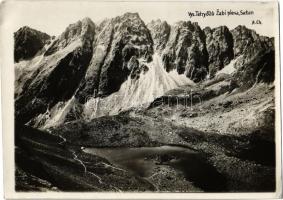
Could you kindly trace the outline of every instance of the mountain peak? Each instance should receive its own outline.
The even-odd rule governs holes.
[[[118,23],[123,22],[134,25],[137,23],[141,23],[140,22],[144,23],[142,19],[140,17],[138,13],[134,13],[128,12],[114,18],[112,18],[112,23]]]
[[[18,34],[24,32],[31,32],[35,34],[39,34],[51,37],[48,35],[48,34],[32,28],[28,26],[24,26],[20,28],[13,34]]]
[[[81,21],[86,23],[93,24],[95,23],[88,17],[86,17],[81,20]]]
[[[45,53],[47,56],[57,51],[58,50],[66,47],[75,41],[81,39],[83,43],[85,41],[89,41],[91,42],[95,33],[95,25],[93,21],[89,18],[87,17],[80,20],[75,23],[69,25],[65,30],[53,43]]]
[[[40,31],[33,29],[27,26],[24,26],[14,33],[15,43],[15,47],[14,51],[15,61],[18,62],[18,61],[23,59],[23,60],[31,58],[37,54],[44,46],[50,39],[49,35]]]
[[[95,28],[95,23],[88,17],[86,17],[81,20],[82,24],[83,27],[88,26],[92,29],[94,30]]]
[[[260,44],[261,42],[260,37],[254,30],[248,29],[246,26],[240,25],[238,26],[232,30],[231,31],[232,36],[233,34],[234,42],[234,52],[235,56],[237,56],[241,54],[243,54],[243,52],[249,49],[255,42],[260,46],[261,46]]]
[[[93,29],[95,28],[95,24],[94,23],[90,18],[87,17],[80,20],[75,23],[69,25],[66,29],[61,35],[62,37],[62,35],[71,33],[73,35],[80,35],[82,33],[82,29],[87,27],[91,27],[89,28]]]
[[[22,27],[15,32],[22,31],[26,31],[35,30],[33,29],[28,26],[24,26]]]
[[[244,25],[237,25],[239,26],[236,27],[234,28],[239,30],[240,29],[251,30],[249,29]]]
[[[164,49],[169,38],[170,32],[171,27],[170,26],[166,21],[163,21],[159,19],[155,20],[153,20],[148,24],[147,25],[148,29],[151,31],[151,35],[154,43],[154,46],[156,50],[161,51]]]

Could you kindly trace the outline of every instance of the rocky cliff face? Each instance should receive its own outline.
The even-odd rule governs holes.
[[[120,86],[127,78],[129,74],[136,73],[137,69],[145,67],[141,65],[141,61],[148,62],[152,60],[153,48],[153,44],[150,33],[146,26],[137,13],[125,13],[127,14],[103,22],[100,26],[101,31],[97,33],[93,46],[94,50],[91,62],[83,81],[82,82],[77,96],[81,102],[84,102],[86,97],[91,95],[98,96],[103,96],[108,95],[119,90]]]
[[[209,73],[210,77],[213,77],[216,73],[216,72],[220,70],[226,65],[234,58],[233,47],[233,38],[231,33],[227,27],[225,26],[222,26],[212,29],[208,27],[207,26],[204,30],[206,37],[206,46],[208,54],[209,54],[208,59],[208,63]]]
[[[51,38],[48,34],[35,30],[26,26],[25,26],[21,28],[14,34],[15,43],[14,54],[15,63],[21,60],[29,59],[33,57],[43,48],[45,44],[49,43]]]
[[[245,63],[254,62],[253,58],[257,56],[259,53],[264,54],[270,51],[274,51],[273,42],[271,38],[260,36],[254,31],[249,29],[244,26],[237,26],[234,30],[229,30],[226,26],[222,26],[214,28],[207,27],[202,30],[200,28],[197,24],[189,22],[179,22],[172,26],[168,25],[165,21],[156,20],[151,22],[147,25],[153,38],[155,51],[162,55],[164,65],[167,71],[176,70],[180,74],[184,74],[193,81],[198,82],[204,79],[209,75],[210,79],[214,77],[218,71],[222,69],[234,59],[242,55],[242,57],[236,63],[237,66],[242,65]],[[251,82],[255,81],[256,75],[251,77]],[[238,80],[240,75],[236,73],[234,77]],[[266,63],[267,66],[274,65],[271,63]],[[273,80],[275,78],[271,76],[269,80]],[[259,69],[255,69],[256,73]]]
[[[23,122],[26,122],[40,113],[42,113],[53,106],[60,101],[66,101],[74,94],[81,80],[85,73],[90,61],[92,54],[92,44],[95,31],[94,24],[87,18],[68,27],[50,46],[44,54],[38,60],[31,70],[28,62],[22,65],[15,66],[19,73],[25,74],[27,75],[16,74],[16,84],[21,84],[21,91],[16,98],[16,118]],[[28,69],[28,73],[23,73]]]
[[[244,87],[248,88],[259,82],[272,82],[274,78],[274,47],[272,38],[260,36],[254,31],[240,25],[231,31],[225,26],[218,27],[212,29],[208,27],[202,30],[197,23],[181,21],[171,26],[165,21],[157,20],[145,25],[137,13],[127,13],[112,19],[106,19],[96,26],[88,17],[68,26],[64,32],[47,45],[50,37],[46,34],[24,27],[15,33],[15,61],[30,58],[29,60],[16,63],[16,86],[15,90],[16,110],[16,116],[21,122],[26,122],[43,113],[49,114],[49,109],[61,107],[63,104],[70,111],[72,106],[82,107],[91,98],[103,98],[119,91],[123,82],[128,84],[122,88],[131,88],[131,95],[140,97],[139,81],[141,76],[143,80],[152,81],[152,85],[158,84],[155,89],[149,91],[156,91],[160,87],[164,93],[166,88],[176,87],[180,84],[169,84],[168,80],[182,79],[181,83],[188,83],[180,75],[185,76],[197,83],[208,78],[212,79],[229,64],[234,68],[231,75],[233,87]],[[126,95],[128,91],[122,91],[121,94]],[[150,80],[145,78],[149,72]],[[161,73],[163,68],[162,76],[154,74]],[[154,68],[158,62],[158,70]],[[156,61],[152,61],[155,54]]]
[[[270,38],[258,35],[254,30],[251,30],[245,27],[246,26],[241,26],[237,26],[235,29],[231,30],[231,34],[233,35],[234,45],[234,47],[233,48],[235,57],[245,53],[247,53],[247,51],[251,51],[252,48],[251,47],[256,44],[258,46],[260,46],[260,49],[268,49],[270,47],[274,48],[273,47],[273,42]],[[259,49],[253,49],[253,51],[258,51]]]
[[[240,57],[235,64],[237,70],[233,76],[234,79],[240,87],[248,88],[259,82],[273,82],[275,74],[275,64],[274,43],[273,38],[270,38],[258,35],[255,31],[248,29],[243,26],[239,26],[234,29],[231,32],[233,36],[234,44],[234,53],[235,57]]]
[[[70,45],[80,39],[85,48],[90,48],[92,47],[92,43],[95,31],[95,26],[93,22],[88,18],[84,18],[84,19],[73,24],[70,24],[66,29],[50,46],[43,55],[48,56],[56,52],[61,50]]]
[[[152,20],[147,26],[151,33],[152,38],[154,43],[154,49],[160,53],[164,50],[169,39],[171,28],[171,27],[166,21],[156,20]]]
[[[172,70],[176,70],[180,74],[185,74],[189,78],[194,81],[198,82],[205,78],[208,72],[207,67],[207,53],[205,45],[205,35],[199,26],[195,23],[181,21],[177,23],[172,27],[170,35],[169,40],[163,52],[162,57],[165,67],[168,72]]]

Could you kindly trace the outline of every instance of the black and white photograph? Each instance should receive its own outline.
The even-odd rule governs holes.
[[[132,1],[43,1],[14,2],[4,7],[11,16],[13,48],[13,64],[10,69],[14,75],[10,80],[13,109],[13,133],[4,132],[14,138],[11,144],[12,151],[4,154],[13,158],[12,169],[13,177],[11,189],[17,194],[78,192],[82,195],[86,193],[162,193],[276,193],[281,188],[278,171],[281,163],[279,149],[281,144],[279,107],[280,95],[276,92],[279,88],[278,29],[278,8],[276,2],[240,2]]]

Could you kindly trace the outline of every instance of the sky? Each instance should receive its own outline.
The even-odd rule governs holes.
[[[139,1],[133,2],[122,1],[118,2],[96,1],[90,1],[86,0],[80,1],[70,1],[66,0],[60,1],[53,1],[40,0],[36,1],[7,1],[4,7],[5,14],[4,23],[13,23],[14,32],[21,27],[26,25],[46,33],[57,36],[63,32],[68,25],[86,17],[91,18],[94,22],[98,22],[106,18],[110,18],[118,16],[128,12],[138,12],[142,20],[147,23],[154,19],[166,20],[170,24],[182,20],[196,22],[203,28],[209,26],[212,28],[222,25],[226,25],[230,30],[239,25],[243,25],[255,30],[261,35],[270,36],[274,36],[275,30],[277,24],[276,5],[274,2],[267,3],[245,2],[240,3],[226,2],[194,2],[152,1],[143,2]],[[207,17],[189,17],[188,12],[200,11],[201,12],[212,11],[216,14],[216,9],[222,10],[226,12],[230,10],[235,11],[253,11],[252,15],[215,16]],[[262,23],[260,24],[251,24],[258,20]],[[3,15],[1,19],[3,22]]]

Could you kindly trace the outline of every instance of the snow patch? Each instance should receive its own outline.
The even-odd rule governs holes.
[[[235,69],[235,64],[240,57],[237,57],[237,58],[230,61],[231,62],[219,71],[216,73],[216,76],[220,74],[231,74],[235,72],[236,68]]]

